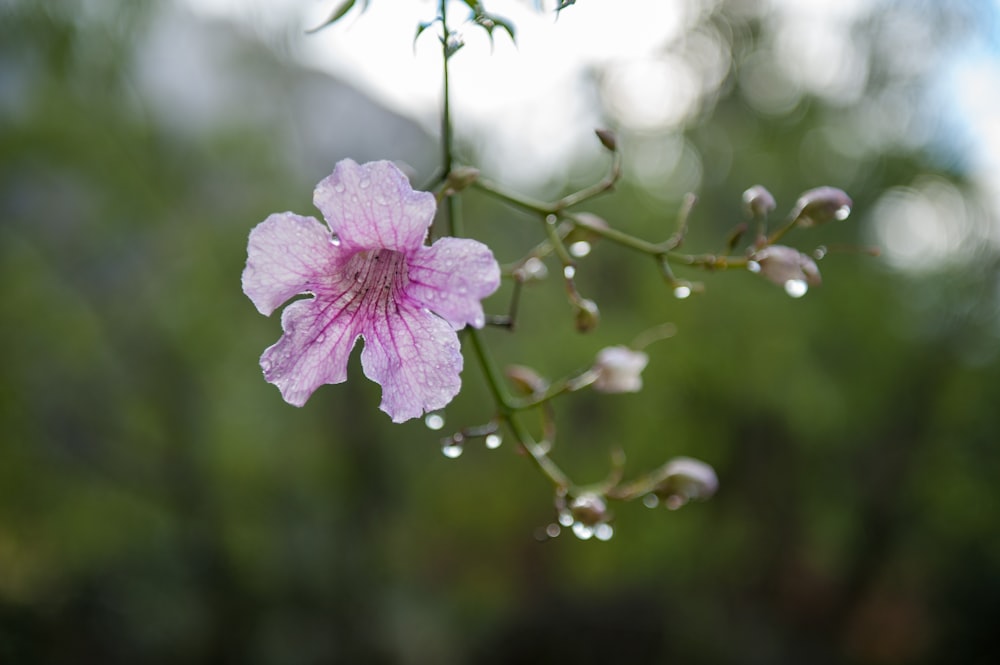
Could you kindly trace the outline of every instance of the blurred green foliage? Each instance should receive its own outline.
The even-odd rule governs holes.
[[[302,410],[289,407],[261,377],[256,358],[279,334],[278,320],[260,317],[239,290],[247,232],[271,211],[310,212],[308,192],[324,173],[289,165],[309,146],[288,147],[294,118],[241,115],[205,128],[164,121],[137,81],[137,47],[165,15],[163,2],[0,4],[0,378],[0,661],[14,663],[799,663],[988,663],[1000,657],[994,621],[1000,610],[1000,517],[996,257],[986,251],[958,269],[914,277],[861,254],[834,254],[821,263],[825,284],[797,302],[753,275],[682,273],[709,286],[703,296],[676,301],[648,261],[605,243],[580,263],[579,287],[602,307],[602,326],[590,336],[578,336],[557,280],[527,288],[517,333],[485,331],[498,359],[533,366],[552,377],[586,366],[596,351],[665,321],[676,323],[678,335],[654,344],[640,395],[579,394],[558,403],[560,434],[555,456],[578,479],[603,477],[611,448],[623,446],[633,472],[684,454],[713,463],[723,486],[716,499],[675,512],[616,504],[616,536],[608,543],[532,539],[553,518],[550,489],[509,443],[496,452],[472,447],[457,461],[440,455],[437,435],[416,422],[394,427],[376,408],[379,388],[363,378],[355,357],[347,384],[321,389]],[[684,134],[701,156],[705,173],[687,246],[712,250],[741,218],[739,193],[763,182],[787,211],[799,192],[819,184],[844,187],[856,200],[853,220],[789,237],[800,246],[864,242],[865,213],[882,191],[939,169],[921,148],[866,153],[842,169],[803,149],[844,110],[808,97],[787,115],[756,113],[731,80]],[[596,201],[592,211],[642,237],[665,237],[680,201],[627,179],[613,196]],[[469,192],[464,201],[469,232],[490,242],[504,262],[539,240],[535,221]],[[246,40],[242,67],[276,106],[292,80],[344,90],[342,83],[305,73],[285,57]],[[488,395],[470,358],[463,393],[447,413],[447,430],[489,420]],[[708,19],[725,23],[737,64],[754,52],[760,21],[722,2]],[[432,147],[417,127],[397,118],[394,130]],[[393,160],[395,145],[372,135],[372,152]],[[488,304],[504,312],[506,290]],[[369,157],[330,152],[325,169],[342,157]],[[961,173],[938,173],[961,186]]]

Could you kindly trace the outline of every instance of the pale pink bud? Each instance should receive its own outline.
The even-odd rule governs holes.
[[[743,199],[744,207],[748,215],[755,218],[761,217],[765,217],[776,208],[776,202],[772,194],[764,187],[760,185],[756,185],[746,190],[743,194]]]
[[[602,497],[593,493],[587,493],[574,498],[569,507],[570,512],[575,521],[581,523],[587,527],[591,527],[607,521],[610,516],[606,503]]]
[[[575,323],[576,329],[580,332],[588,332],[598,325],[600,318],[599,310],[595,302],[589,299],[583,299],[576,303],[575,318]]]
[[[821,276],[815,261],[807,255],[793,248],[780,245],[772,245],[755,252],[751,258],[751,266],[756,266],[756,271],[770,281],[785,288],[788,293],[794,297],[803,296],[809,286],[818,286],[821,282]]]
[[[450,193],[455,193],[460,192],[476,181],[480,175],[480,171],[474,167],[466,166],[460,166],[453,169],[448,175],[446,182],[446,190]]]
[[[714,495],[718,488],[718,478],[712,467],[704,462],[692,458],[680,457],[668,462],[661,470],[661,478],[654,490],[654,494],[663,500],[668,508],[675,509],[680,507],[691,500],[705,500]]]
[[[605,393],[615,393],[638,392],[642,387],[641,373],[647,365],[649,359],[646,353],[633,350],[621,345],[603,348],[597,355],[593,368],[597,375],[593,385],[595,390]]]
[[[613,152],[617,150],[617,140],[616,135],[612,130],[606,129],[597,129],[595,132],[601,143],[606,149]]]
[[[832,187],[824,186],[804,192],[797,200],[795,210],[799,225],[807,227],[824,223],[833,220],[842,220],[847,218],[850,214],[853,203],[851,199],[844,191]]]

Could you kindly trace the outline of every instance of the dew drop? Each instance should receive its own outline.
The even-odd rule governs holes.
[[[459,444],[450,443],[442,447],[442,452],[444,456],[450,459],[455,459],[461,456],[463,452],[463,446]]]
[[[545,534],[550,538],[555,538],[559,536],[561,532],[561,529],[559,525],[555,523],[551,523],[545,527]]]
[[[645,506],[651,509],[658,507],[659,503],[659,497],[655,494],[651,493],[645,495],[642,500]]]
[[[366,189],[370,186],[371,182],[368,178],[362,178],[359,183],[360,188],[365,189]]]
[[[597,539],[605,542],[611,539],[614,534],[614,529],[610,524],[604,523],[594,526],[594,535]]]
[[[573,526],[574,522],[574,518],[572,516],[569,512],[560,512],[558,516],[558,520],[559,524],[565,527]]]
[[[260,365],[263,372],[266,373],[270,372],[273,366],[271,361],[267,359],[263,359],[260,361]]]
[[[788,295],[794,298],[799,298],[805,295],[808,290],[808,286],[804,279],[790,279],[784,283],[784,289]]]
[[[685,285],[680,285],[674,288],[673,293],[674,297],[678,299],[684,299],[688,298],[691,294],[691,288]]]
[[[576,269],[573,265],[568,265],[563,268],[563,274],[565,279],[569,280],[574,278],[576,273]]]
[[[424,421],[427,428],[434,431],[441,430],[445,423],[444,417],[438,413],[431,413],[426,415]]]
[[[748,271],[755,274],[760,273],[761,269],[760,263],[754,260],[749,260],[746,267]]]
[[[590,243],[586,241],[578,241],[571,244],[568,249],[571,255],[576,258],[581,258],[586,256],[590,253],[592,248]]]
[[[492,450],[498,448],[502,443],[502,439],[501,435],[494,433],[485,436],[485,444],[487,448]]]
[[[844,205],[837,209],[834,215],[837,220],[843,220],[848,218],[851,212],[850,206]]]
[[[582,540],[589,540],[594,534],[594,529],[591,527],[581,522],[574,522],[571,529],[576,537]]]
[[[334,190],[338,193],[342,193],[345,191],[345,187],[342,183],[338,183],[334,186]]]

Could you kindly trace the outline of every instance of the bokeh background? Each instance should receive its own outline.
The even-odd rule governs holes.
[[[684,454],[712,463],[722,482],[716,498],[675,511],[618,504],[612,540],[535,539],[553,517],[551,489],[509,441],[495,452],[473,445],[455,461],[440,454],[441,434],[490,419],[490,403],[472,359],[442,433],[415,421],[396,427],[376,407],[380,394],[353,359],[348,383],[319,390],[303,409],[290,408],[261,377],[256,358],[279,334],[279,321],[261,317],[239,290],[248,230],[274,210],[312,214],[311,189],[339,159],[392,159],[407,164],[417,185],[431,181],[438,159],[434,84],[423,97],[383,83],[391,71],[435,62],[434,38],[401,45],[406,61],[375,61],[361,48],[416,30],[400,3],[374,1],[369,12],[311,37],[304,34],[335,2],[233,3],[159,0],[2,0],[0,7],[0,663],[804,663],[1000,663],[1000,363],[997,359],[1000,216],[998,3],[871,0],[806,3],[755,0],[577,3],[554,21],[551,3],[486,3],[519,19],[519,49],[498,36],[494,54],[476,32],[454,59],[460,156],[500,183],[551,198],[599,178],[609,159],[591,133],[596,125],[618,130],[627,174],[615,193],[587,207],[616,226],[652,240],[669,235],[684,191],[699,194],[687,247],[713,252],[742,217],[740,193],[764,183],[787,211],[801,191],[824,184],[847,189],[856,204],[849,220],[787,237],[798,248],[880,245],[882,257],[835,251],[820,263],[825,283],[797,300],[751,273],[678,273],[707,285],[704,294],[677,301],[649,261],[605,242],[580,262],[579,286],[602,307],[601,327],[580,336],[558,279],[527,288],[518,331],[485,331],[498,362],[528,364],[552,378],[586,366],[597,350],[669,321],[678,333],[652,346],[643,392],[632,396],[580,393],[558,403],[557,460],[580,481],[603,478],[611,448],[624,447],[632,473]],[[511,261],[540,239],[537,221],[472,193],[463,199],[468,231]],[[414,17],[433,18],[434,3],[413,1]],[[507,289],[486,303],[493,313],[506,311]],[[522,67],[506,80],[485,68]]]

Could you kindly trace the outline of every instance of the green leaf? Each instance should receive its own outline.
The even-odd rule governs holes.
[[[422,33],[433,25],[441,19],[438,18],[431,21],[418,23],[418,26],[414,38],[414,49],[416,46],[416,42],[419,38]]]
[[[506,19],[495,15],[489,14],[484,11],[476,14],[473,18],[473,22],[484,29],[488,34],[492,48],[493,44],[493,33],[496,28],[502,28],[510,37],[512,41],[516,44],[515,29],[512,23]]]
[[[336,7],[328,19],[317,27],[307,30],[307,34],[312,34],[339,21],[344,16],[354,7],[356,0],[344,0],[340,5]],[[370,0],[363,0],[362,12],[367,10]]]

